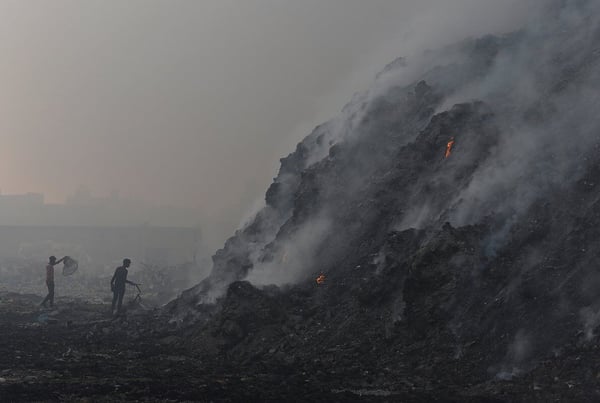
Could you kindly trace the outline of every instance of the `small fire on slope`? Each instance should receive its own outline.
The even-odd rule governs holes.
[[[324,283],[326,278],[324,274],[320,274],[316,279],[317,284],[321,285],[322,284]]]
[[[454,137],[451,137],[447,144],[445,155],[446,160],[451,154],[455,142]]]

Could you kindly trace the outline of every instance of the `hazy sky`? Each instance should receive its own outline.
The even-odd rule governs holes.
[[[0,188],[3,193],[44,192],[48,201],[61,202],[81,184],[87,185],[95,195],[106,195],[116,189],[125,197],[202,209],[203,215],[221,219],[228,226],[236,226],[242,216],[263,194],[278,169],[278,159],[293,150],[296,143],[316,125],[336,114],[355,91],[362,90],[386,63],[419,46],[433,46],[469,35],[508,30],[519,24],[529,7],[529,1],[503,0],[171,0],[85,0],[0,0],[0,109]]]

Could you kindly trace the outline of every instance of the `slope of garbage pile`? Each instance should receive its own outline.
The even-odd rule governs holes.
[[[393,393],[416,390],[439,398],[508,400],[597,400],[597,366],[581,355],[596,356],[600,285],[597,267],[600,254],[599,238],[600,124],[595,112],[600,103],[600,24],[594,1],[557,2],[543,23],[503,37],[489,36],[448,47],[437,54],[436,64],[411,84],[394,84],[393,71],[404,69],[409,60],[391,64],[368,92],[356,95],[339,117],[316,128],[289,156],[281,160],[281,170],[266,194],[266,206],[215,254],[212,274],[167,307],[173,324],[186,333],[186,344],[199,354],[223,359],[244,368],[271,367],[292,376],[315,373],[335,390],[382,391]]]
[[[380,198],[370,200],[360,216],[352,206],[337,212],[343,224],[333,235],[348,234],[354,220],[361,220],[360,230],[366,236],[350,246],[357,253],[348,253],[297,286],[258,288],[247,282],[233,282],[211,311],[199,306],[203,321],[184,329],[186,345],[201,356],[215,357],[251,372],[263,367],[273,368],[289,377],[316,376],[333,390],[382,391],[396,396],[408,390],[464,401],[486,399],[513,400],[598,397],[596,365],[577,367],[574,361],[580,354],[599,354],[595,332],[598,325],[597,284],[596,262],[600,227],[599,192],[591,184],[600,181],[600,164],[591,166],[584,177],[551,193],[555,196],[532,205],[524,220],[510,228],[509,243],[491,252],[490,240],[499,224],[491,217],[477,225],[455,228],[447,223],[438,229],[383,231],[377,222],[391,220],[397,210],[385,207],[393,193],[410,186],[414,176],[404,175],[399,161],[398,173],[371,184],[380,188]],[[487,147],[495,145],[497,131],[485,105],[459,105],[449,113],[438,116],[415,143],[403,151],[420,164],[420,178],[447,167],[436,152],[444,148],[443,142],[430,135],[449,122],[473,143],[473,160],[466,155],[458,172],[466,176]],[[441,184],[432,203],[443,203],[457,189]],[[314,280],[321,271],[327,274],[321,285]],[[375,211],[381,215],[374,217],[367,213]],[[599,152],[600,144],[589,153]]]

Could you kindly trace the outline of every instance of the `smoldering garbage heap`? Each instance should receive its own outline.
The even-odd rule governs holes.
[[[266,365],[294,375],[300,370],[316,371],[332,382],[332,387],[345,387],[340,379],[359,385],[394,390],[416,388],[430,391],[455,390],[463,396],[509,394],[595,393],[596,369],[573,364],[582,353],[598,356],[596,328],[600,323],[600,277],[597,273],[600,253],[600,122],[593,112],[599,103],[600,27],[595,16],[566,19],[559,13],[543,27],[504,36],[465,41],[440,53],[443,58],[412,85],[393,85],[393,71],[382,74],[371,91],[356,96],[339,117],[315,129],[289,156],[281,160],[281,170],[266,194],[266,207],[215,254],[212,275],[168,306],[173,322],[181,326],[189,346],[202,355],[223,358],[242,366]],[[299,263],[282,258],[297,246],[298,234],[314,220],[327,220],[326,230],[313,234],[317,239]],[[244,279],[261,270],[271,270],[274,277],[299,264],[292,285],[257,287]],[[448,105],[449,100],[475,97],[473,101]],[[455,140],[450,157],[444,158],[451,137]],[[564,7],[597,7],[586,1]],[[321,272],[327,275],[323,285],[314,281]]]

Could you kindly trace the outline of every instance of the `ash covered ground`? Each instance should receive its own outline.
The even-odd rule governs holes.
[[[59,306],[40,320],[39,296],[3,292],[1,303],[0,399],[9,400],[364,401],[600,401],[600,353],[597,334],[600,323],[600,119],[600,5],[591,1],[553,1],[543,14],[523,30],[502,36],[487,36],[390,63],[368,91],[356,95],[339,116],[313,130],[281,164],[280,172],[266,194],[266,205],[213,256],[212,274],[165,305],[129,308],[124,318],[107,318],[108,304],[88,299],[58,299]]]
[[[128,295],[133,299],[139,292],[145,307],[158,307],[174,299],[192,282],[197,281],[201,269],[196,264],[190,263],[173,265],[139,262],[135,262],[129,271],[129,280],[142,284],[139,291],[129,284]],[[97,304],[112,302],[112,293],[110,289],[110,283],[116,267],[120,265],[120,261],[109,264],[100,264],[88,261],[79,263],[80,268],[71,275],[63,275],[62,265],[56,266],[55,277],[57,296],[73,299],[78,299]],[[27,294],[34,294],[44,296],[47,292],[45,281],[46,272],[44,260],[40,258],[9,258],[0,260],[0,292]]]

